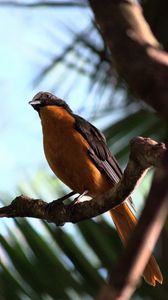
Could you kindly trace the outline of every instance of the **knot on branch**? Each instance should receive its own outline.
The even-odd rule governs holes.
[[[18,196],[12,201],[10,206],[7,207],[14,212],[16,212],[16,210],[20,217],[21,216],[25,216],[25,205],[26,203],[26,207],[29,211],[29,205],[27,204],[31,203],[31,199],[28,197],[23,195],[19,195],[21,196]]]

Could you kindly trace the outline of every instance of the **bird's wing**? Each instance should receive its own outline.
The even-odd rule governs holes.
[[[122,175],[122,172],[118,163],[115,158],[110,151],[107,145],[105,137],[97,128],[87,121],[77,115],[74,115],[75,119],[75,128],[87,141],[90,146],[89,151],[89,155],[94,162],[96,164],[97,168],[106,173],[107,176],[111,179],[113,183],[117,183],[120,179]]]

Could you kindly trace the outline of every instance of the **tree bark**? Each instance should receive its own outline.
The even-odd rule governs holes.
[[[162,47],[153,35],[148,25],[143,16],[141,7],[135,1],[127,0],[107,0],[103,1],[97,0],[89,0],[90,4],[95,14],[96,19],[102,33],[112,54],[111,57],[115,64],[117,70],[121,76],[128,84],[137,98],[141,99],[150,105],[162,115],[166,118],[168,117],[168,103],[167,99],[168,91],[168,57],[167,53],[163,51]]]

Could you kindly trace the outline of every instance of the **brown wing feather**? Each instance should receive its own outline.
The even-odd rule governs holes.
[[[94,126],[90,123],[84,119],[76,115],[74,115],[75,119],[75,128],[87,141],[90,146],[89,153],[90,156],[98,168],[105,172],[108,177],[115,183],[117,183],[121,177],[122,176],[122,172],[116,160],[110,151],[107,145],[106,140],[103,134]]]

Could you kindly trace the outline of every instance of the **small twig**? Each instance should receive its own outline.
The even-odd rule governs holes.
[[[80,202],[73,205],[67,205],[62,202],[55,203],[52,210],[48,209],[48,204],[40,199],[33,199],[22,195],[15,198],[10,205],[0,208],[0,217],[31,217],[48,220],[48,222],[52,222],[59,226],[67,222],[75,223],[87,219],[97,216],[115,207],[120,204],[129,197],[129,196],[146,170],[152,166],[158,166],[162,157],[166,150],[164,143],[158,143],[148,138],[136,137],[131,142],[131,146],[130,159],[121,180],[114,188],[99,196],[89,201]]]

